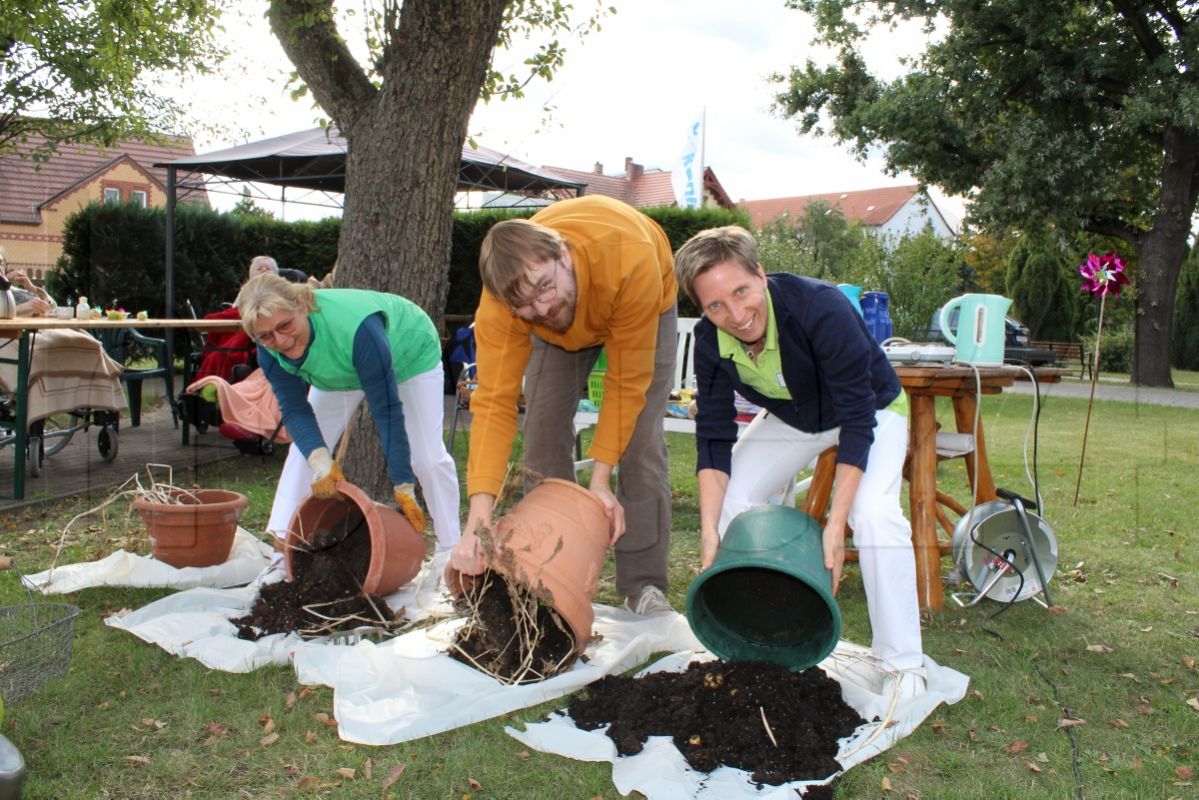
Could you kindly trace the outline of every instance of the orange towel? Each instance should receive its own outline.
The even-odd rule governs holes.
[[[207,376],[192,383],[186,390],[190,393],[196,393],[205,386],[212,385],[217,390],[219,407],[224,421],[235,423],[255,433],[268,438],[273,435],[281,419],[278,403],[262,370],[257,369],[239,383],[231,384],[219,377]],[[280,443],[291,442],[285,428],[280,428],[274,440]]]

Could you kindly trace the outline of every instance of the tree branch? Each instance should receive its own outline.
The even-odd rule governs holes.
[[[1155,35],[1147,19],[1140,11],[1125,0],[1112,0],[1112,5],[1130,26],[1134,36],[1141,45],[1143,50],[1151,60],[1155,60],[1166,53],[1166,49]]]
[[[365,111],[377,91],[366,73],[354,58],[336,28],[333,18],[333,0],[272,0],[269,12],[270,26],[301,78],[310,88],[317,103],[337,124],[343,134],[351,132],[357,115]]]
[[[1118,238],[1126,242],[1139,252],[1143,235],[1142,231],[1120,220],[1088,217],[1082,217],[1081,222],[1082,228],[1091,233]]]
[[[1179,12],[1176,3],[1165,3],[1160,0],[1155,0],[1153,4],[1159,16],[1163,18],[1170,26],[1179,41],[1183,41],[1187,24],[1185,20]]]

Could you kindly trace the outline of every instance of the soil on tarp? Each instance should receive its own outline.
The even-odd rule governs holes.
[[[592,730],[608,725],[606,732],[622,755],[639,754],[649,736],[668,736],[693,769],[708,773],[722,765],[743,769],[758,783],[776,785],[793,781],[826,779],[842,768],[836,759],[838,740],[852,733],[864,720],[842,700],[840,685],[817,667],[795,673],[781,665],[758,661],[694,663],[682,673],[660,672],[638,677],[608,676],[592,684],[573,698],[566,711],[579,729]]]
[[[256,640],[269,634],[296,631],[303,636],[314,636],[366,626],[387,627],[397,621],[396,615],[381,597],[367,597],[362,588],[371,559],[371,541],[364,517],[356,508],[330,529],[318,531],[314,534],[311,549],[293,551],[292,556],[293,580],[270,583],[262,586],[249,614],[231,621],[238,627],[238,638]]]
[[[456,610],[466,616],[466,622],[458,629],[449,656],[487,673],[504,683],[517,684],[544,680],[569,668],[574,663],[574,639],[569,627],[556,611],[521,587],[511,587],[504,577],[497,572],[487,571],[465,585],[463,595],[454,600]]]

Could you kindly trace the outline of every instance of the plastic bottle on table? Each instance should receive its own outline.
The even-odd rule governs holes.
[[[77,304],[75,308],[75,318],[83,320],[89,319],[90,315],[90,307],[85,296],[80,296]]]

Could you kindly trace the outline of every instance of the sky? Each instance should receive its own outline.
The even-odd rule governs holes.
[[[861,163],[830,139],[804,135],[770,108],[778,87],[768,77],[812,58],[827,59],[827,54],[811,46],[813,28],[805,14],[784,7],[782,0],[612,0],[618,12],[601,19],[602,30],[568,43],[565,64],[550,82],[534,81],[522,99],[479,104],[468,131],[477,143],[536,165],[589,170],[599,161],[607,174],[621,174],[627,156],[647,168],[671,169],[683,153],[688,126],[701,114],[705,120],[704,160],[733,199],[760,199],[863,189],[914,183],[910,175],[887,176],[880,157]],[[291,66],[261,17],[262,4],[243,0],[225,26],[236,57],[223,65],[224,76],[182,86],[184,94],[206,118],[231,120],[225,131],[195,136],[198,153],[315,126],[321,114],[308,99],[292,101],[285,85]],[[876,37],[866,53],[872,67],[887,75],[899,74],[898,58],[919,52],[920,35],[902,31]],[[519,71],[524,54],[499,52],[495,64],[503,71]],[[960,201],[933,193],[945,212],[956,220],[963,214]],[[287,217],[323,215],[291,207]],[[351,42],[358,38],[353,22],[342,29]],[[574,0],[579,11],[591,10],[590,0]]]

